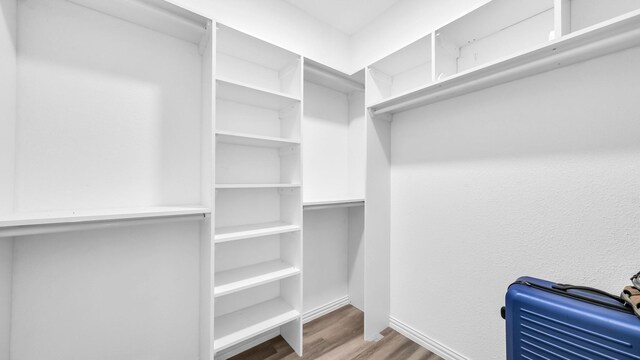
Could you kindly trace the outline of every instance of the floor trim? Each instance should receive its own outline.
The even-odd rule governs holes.
[[[444,359],[451,360],[467,360],[469,359],[441,343],[423,334],[410,326],[405,324],[399,320],[392,317],[390,317],[390,327],[411,340],[422,346],[428,350],[438,355]]]
[[[306,323],[323,316],[346,305],[350,304],[349,295],[342,297],[328,303],[317,308],[308,311],[303,314],[303,324],[307,324]]]

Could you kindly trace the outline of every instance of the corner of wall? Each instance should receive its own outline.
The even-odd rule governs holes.
[[[472,0],[460,2],[443,0],[424,1],[420,0],[400,0],[394,5],[350,38],[350,63],[349,68],[354,72],[404,47],[436,30],[441,26],[472,10],[489,2],[491,0]]]
[[[0,127],[0,168],[11,170],[0,173],[0,213],[13,211],[13,205],[15,154],[14,150],[16,117],[16,95],[17,89],[16,74],[17,66],[16,62],[17,34],[16,27],[17,17],[16,0],[0,0],[0,79],[4,79],[0,84]]]

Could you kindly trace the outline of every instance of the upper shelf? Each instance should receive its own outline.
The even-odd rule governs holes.
[[[306,200],[303,202],[304,210],[318,210],[330,208],[351,207],[363,206],[365,202],[365,198],[343,198],[339,199],[334,199],[312,200]]]
[[[68,0],[79,5],[147,28],[156,31],[199,45],[203,38],[208,36],[208,28],[211,20],[200,15],[189,11],[165,1],[155,0]]]
[[[281,110],[290,106],[293,106],[300,102],[300,98],[295,98],[280,92],[278,92],[226,79],[217,78],[217,98],[255,106],[275,110]]]
[[[204,207],[175,207],[156,207],[113,209],[101,209],[66,211],[37,212],[29,213],[19,213],[0,216],[0,237],[6,237],[50,233],[66,231],[132,224],[143,222],[163,220],[168,218],[202,220],[206,214],[211,214],[211,209]]]
[[[218,23],[217,40],[217,51],[224,54],[255,64],[271,69],[279,70],[285,68],[298,59],[299,55],[244,33],[238,31]]]
[[[370,105],[370,109],[375,115],[392,114],[444,100],[561,67],[580,62],[640,45],[640,9],[633,12],[565,36],[544,45],[527,50],[454,75],[449,78],[401,95]]]

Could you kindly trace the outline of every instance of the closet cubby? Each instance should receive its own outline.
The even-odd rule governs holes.
[[[249,230],[261,224],[265,224],[265,231],[274,224],[280,224],[299,225],[301,220],[299,212],[300,194],[300,188],[236,188],[234,189],[220,189],[216,191],[216,212],[215,216],[216,234],[226,234],[231,232],[227,229],[245,229]]]
[[[304,84],[304,114],[302,123],[304,175],[304,229],[305,235],[304,258],[305,267],[304,308],[304,322],[310,321],[348,303],[364,311],[364,206],[366,134],[365,124],[364,71],[351,77],[309,60],[305,59]],[[326,145],[326,139],[331,139],[331,146]]]
[[[433,82],[432,45],[432,35],[430,34],[421,39],[376,62],[369,66],[368,71],[368,75],[371,80],[369,84],[371,88],[367,93],[367,104],[375,103],[395,97],[425,86]]]
[[[222,138],[218,135],[217,140],[216,184],[300,184],[301,180],[300,167],[300,145],[284,142],[270,142],[269,145],[280,145],[279,147],[269,146],[255,146],[255,141],[248,145],[244,143],[240,144],[227,142],[227,138]]]
[[[267,103],[281,104],[291,99],[301,99],[301,61],[300,56],[235,30],[218,24],[217,57],[217,77],[219,82],[224,82],[226,88],[222,90],[236,95],[240,94],[245,97],[256,97],[261,98]],[[257,96],[261,91],[263,96]]]
[[[570,32],[574,32],[579,31],[625,14],[640,9],[640,0],[625,0],[603,1],[566,0],[565,0],[562,0],[563,12],[569,13],[569,26]]]
[[[304,143],[302,157],[304,165],[304,203],[310,205],[334,204],[360,202],[364,200],[365,153],[364,88],[360,82],[363,76],[362,72],[352,78],[305,59],[305,83],[304,94],[305,102],[303,124]],[[327,146],[326,139],[331,139],[331,146]]]
[[[437,30],[434,37],[435,79],[441,80],[472,69],[528,50],[554,39],[554,0],[526,1],[494,0]]]
[[[216,284],[214,291],[216,305],[216,351],[222,351],[229,347],[281,326],[287,326],[280,331],[292,331],[299,325],[301,312],[300,285],[301,259],[299,255],[301,248],[300,232],[254,238],[243,241],[227,242],[216,247]]]
[[[302,62],[300,56],[219,24],[217,33],[215,186],[216,190],[214,240],[215,244],[214,303],[214,351],[217,357],[225,358],[247,343],[266,336],[281,334],[298,354],[302,355],[302,233],[301,158]]]
[[[0,121],[15,124],[11,163],[0,162],[0,172],[14,176],[0,194],[0,242],[11,246],[9,301],[11,318],[10,333],[0,332],[0,344],[10,344],[11,359],[130,358],[211,358],[212,297],[211,248],[213,240],[211,214],[213,203],[213,65],[212,20],[160,0],[20,0],[2,10],[6,24],[18,24],[14,42],[16,53],[16,115]]]

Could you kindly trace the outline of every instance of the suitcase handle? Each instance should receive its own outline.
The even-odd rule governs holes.
[[[558,284],[551,287],[555,288],[554,289],[563,291],[568,292],[568,290],[577,290],[594,293],[601,295],[614,300],[624,305],[626,301],[620,297],[606,292],[599,289],[589,287],[581,286],[577,286],[565,284]]]

